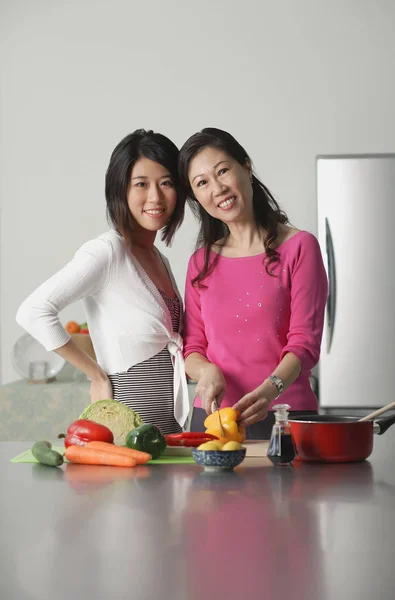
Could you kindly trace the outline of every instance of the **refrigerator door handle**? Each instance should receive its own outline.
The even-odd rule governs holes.
[[[329,290],[327,302],[327,325],[328,329],[327,342],[327,352],[330,352],[333,337],[336,309],[336,278],[335,257],[332,236],[328,219],[325,217],[326,239],[326,247],[328,266],[328,276]]]

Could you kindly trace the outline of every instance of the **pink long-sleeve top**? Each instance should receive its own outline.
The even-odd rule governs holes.
[[[316,410],[318,405],[317,399],[311,388],[309,380],[312,368],[319,359],[328,286],[326,273],[317,239],[309,232],[299,231],[276,248],[280,260],[270,266],[275,276],[268,274],[263,262],[265,254],[235,258],[220,256],[214,270],[202,282],[203,287],[192,286],[192,281],[199,272],[204,260],[204,252],[202,248],[195,252],[189,262],[186,281],[185,304],[184,353],[185,358],[194,352],[200,353],[220,368],[226,380],[226,392],[221,407],[232,406],[247,393],[259,386],[274,370],[287,353],[291,352],[299,358],[302,368],[297,380],[282,394],[280,403],[288,403],[292,410]],[[197,396],[194,406],[201,407],[201,401]],[[271,403],[270,408],[280,400]],[[217,256],[212,252],[213,259]]]

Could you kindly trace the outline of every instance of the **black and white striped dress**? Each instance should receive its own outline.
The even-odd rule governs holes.
[[[163,434],[178,433],[183,430],[174,417],[174,390],[173,379],[174,373],[171,355],[165,347],[159,353],[143,362],[133,366],[126,372],[109,375],[113,390],[114,399],[125,404],[138,413],[144,423],[150,423],[156,425]],[[173,331],[178,332],[180,324],[180,303],[178,297],[172,298],[168,297],[163,291],[159,289],[171,315]]]

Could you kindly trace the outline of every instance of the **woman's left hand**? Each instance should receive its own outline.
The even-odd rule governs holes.
[[[271,389],[264,383],[243,397],[232,407],[240,412],[240,419],[238,423],[239,425],[244,427],[252,425],[266,418],[269,405],[275,397],[272,389]]]

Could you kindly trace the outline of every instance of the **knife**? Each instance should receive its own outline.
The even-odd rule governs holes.
[[[222,425],[221,415],[220,414],[219,409],[215,398],[212,403],[211,408],[212,413],[214,412],[218,412],[218,416],[220,429],[221,433],[221,437],[225,437],[225,431]]]

